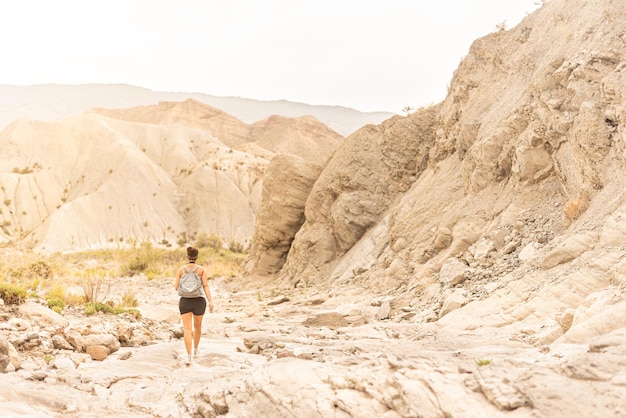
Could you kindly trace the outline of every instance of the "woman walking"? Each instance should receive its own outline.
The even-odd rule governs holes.
[[[206,310],[207,300],[211,314],[214,308],[211,295],[207,281],[208,277],[206,269],[202,266],[196,264],[198,256],[198,249],[191,247],[187,247],[187,257],[188,263],[178,269],[176,276],[175,288],[180,296],[179,309],[181,314],[183,325],[185,347],[187,352],[186,365],[191,364],[192,348],[192,341],[193,339],[194,357],[198,356],[198,346],[200,341],[202,330],[202,320]],[[194,273],[197,280],[197,286],[193,285]],[[180,283],[182,279],[185,283]],[[188,283],[192,283],[191,287]]]

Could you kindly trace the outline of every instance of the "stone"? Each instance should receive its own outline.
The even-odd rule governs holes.
[[[466,273],[469,268],[467,264],[457,258],[452,258],[445,261],[440,270],[439,275],[439,280],[445,285],[450,287],[454,287],[462,283],[466,280]]]
[[[0,334],[0,372],[5,372],[10,363],[9,350],[9,344],[6,339],[2,336]]]
[[[108,347],[104,345],[90,345],[86,347],[86,353],[90,356],[92,360],[101,361],[107,358],[110,353],[110,351]]]
[[[19,312],[22,317],[31,323],[36,323],[43,328],[49,328],[54,330],[63,329],[68,325],[68,321],[61,315],[45,306],[35,302],[28,301],[19,306]]]
[[[52,336],[52,341],[54,348],[64,350],[73,350],[74,348],[63,336],[59,334],[54,334],[56,335]]]

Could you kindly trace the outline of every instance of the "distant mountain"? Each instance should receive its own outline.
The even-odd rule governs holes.
[[[169,124],[177,124],[206,131],[210,133],[228,147],[243,150],[260,149],[263,156],[267,158],[268,155],[289,153],[317,163],[323,163],[334,150],[344,141],[344,137],[328,127],[313,116],[304,116],[293,118],[274,115],[249,125],[218,109],[193,99],[189,99],[183,102],[160,102],[155,105],[140,106],[128,109],[106,109],[102,108],[92,109],[91,112],[126,121],[164,125]]]
[[[0,131],[14,120],[22,118],[50,121],[82,113],[93,108],[124,108],[154,104],[163,101],[177,102],[193,99],[217,108],[246,123],[253,123],[273,115],[288,117],[313,116],[343,136],[347,136],[366,124],[378,124],[394,115],[388,112],[361,112],[347,107],[311,105],[283,100],[273,101],[264,101],[235,97],[222,97],[199,93],[159,92],[123,84],[92,84],[76,85],[42,84],[44,85],[20,86],[0,85]]]

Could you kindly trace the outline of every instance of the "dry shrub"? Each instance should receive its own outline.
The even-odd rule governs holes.
[[[567,223],[570,224],[581,216],[585,212],[588,207],[590,199],[588,193],[585,191],[581,191],[579,194],[571,198],[565,203],[564,208],[564,217]]]
[[[132,290],[128,290],[122,295],[121,300],[121,304],[119,304],[123,307],[137,307],[139,303],[136,297],[136,295]]]
[[[35,290],[49,282],[55,276],[55,269],[51,263],[46,260],[40,260],[32,261],[34,255],[30,254],[22,254],[24,255],[14,257],[7,265],[3,266],[1,273],[4,280],[9,283],[20,285],[32,290]]]
[[[2,299],[4,304],[11,305],[15,304],[15,305],[23,303],[27,296],[27,291],[23,287],[14,284],[0,283],[0,299]]]
[[[70,292],[69,292],[65,294],[65,298],[64,298],[66,305],[73,306],[78,306],[84,304],[86,299],[84,295]]]
[[[206,269],[209,278],[222,277],[234,277],[239,273],[242,262],[245,257],[245,253],[237,253],[224,249],[216,251],[211,248],[207,248],[203,251],[201,251],[199,261]]]
[[[108,279],[108,273],[102,269],[89,269],[83,272],[80,284],[83,290],[84,300],[87,303],[93,302],[94,303],[102,303],[108,298],[111,289],[111,285]]]

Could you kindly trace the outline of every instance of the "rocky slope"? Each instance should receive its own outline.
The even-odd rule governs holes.
[[[263,232],[278,227],[292,242],[285,258],[276,259],[272,269],[247,271],[249,281],[270,282],[285,289],[314,287],[320,293],[333,295],[348,294],[364,303],[373,296],[389,298],[391,319],[421,328],[427,325],[441,345],[456,345],[461,338],[471,347],[488,342],[509,349],[513,340],[549,353],[557,353],[567,344],[583,344],[582,350],[609,355],[613,348],[593,348],[597,338],[609,338],[620,351],[624,341],[612,339],[624,329],[624,220],[626,84],[624,77],[626,65],[626,13],[620,1],[552,1],[510,30],[497,32],[475,41],[453,76],[447,98],[437,106],[421,109],[406,118],[395,117],[375,127],[365,127],[350,136],[334,154],[312,186],[301,211],[302,226],[296,231],[277,221],[257,227],[259,241],[265,239]],[[620,378],[600,377],[608,404],[623,395]],[[264,258],[265,254],[251,253],[247,265]]]
[[[245,245],[250,241],[261,196],[262,182],[266,166],[275,154],[301,150],[304,158],[314,162],[324,161],[344,139],[312,117],[293,119],[275,117],[250,126],[219,110],[193,100],[175,103],[163,102],[157,105],[118,110],[96,109],[83,115],[52,122],[26,120],[16,121],[0,133],[0,194],[3,204],[0,210],[0,243],[25,243],[40,252],[73,251],[83,249],[122,246],[147,240],[159,245],[172,245],[191,239],[199,233],[216,234],[226,243],[235,242]]]

